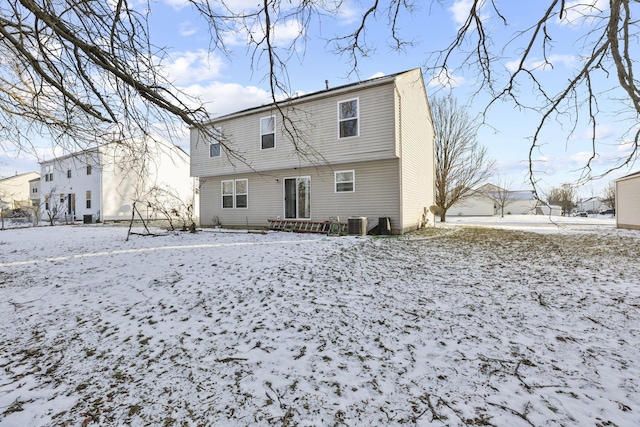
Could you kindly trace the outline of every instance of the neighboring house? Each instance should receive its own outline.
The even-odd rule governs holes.
[[[640,171],[621,178],[615,181],[616,205],[616,224],[618,228],[635,229],[640,229]]]
[[[576,211],[581,212],[586,212],[590,214],[597,214],[605,210],[610,209],[610,207],[606,205],[597,197],[588,197],[590,198],[581,199],[578,203],[576,207]]]
[[[140,201],[136,206],[145,219],[151,217],[154,213],[145,200],[150,189],[154,187],[171,188],[186,203],[193,203],[194,186],[189,175],[189,156],[183,150],[156,136],[128,140],[123,143],[119,141],[41,162],[42,177],[40,183],[40,191],[42,218],[47,220],[50,215],[56,215],[59,219],[92,221],[117,220],[128,220],[132,217],[134,201]]]
[[[39,177],[29,181],[29,194],[32,206],[37,207],[40,205],[40,177]]]
[[[28,207],[31,206],[30,193],[30,181],[39,177],[38,173],[34,172],[29,172],[1,179],[0,180],[0,209],[10,210]]]
[[[511,191],[503,189],[492,184],[486,184],[473,191],[472,195],[457,203],[451,206],[448,211],[448,216],[488,216],[501,215],[500,200],[505,200],[504,214],[535,214],[537,202],[533,191]]]
[[[558,205],[553,205],[547,204],[543,202],[538,202],[538,204],[536,205],[534,213],[537,215],[558,216],[562,216],[562,207]]]
[[[326,221],[337,216],[344,223],[351,217],[366,217],[369,229],[377,225],[380,217],[390,218],[391,233],[399,234],[421,227],[426,222],[426,213],[434,201],[434,131],[422,73],[419,69],[409,71],[325,90],[220,117],[208,123],[233,152],[229,152],[216,141],[208,140],[195,128],[191,130],[191,175],[200,179],[200,224],[205,225],[221,224],[232,227],[266,227],[269,219],[287,219],[305,221]],[[232,154],[240,154],[244,159],[234,158]]]

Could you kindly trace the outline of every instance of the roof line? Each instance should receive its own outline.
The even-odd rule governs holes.
[[[251,112],[283,104],[294,102],[322,94],[336,92],[361,85],[376,83],[382,83],[386,80],[393,81],[397,76],[416,70],[421,70],[418,68],[411,69],[387,75],[372,78],[317,91],[298,96],[291,96],[282,100],[272,102],[226,114],[216,117],[204,123],[209,124],[236,116],[245,115]]]

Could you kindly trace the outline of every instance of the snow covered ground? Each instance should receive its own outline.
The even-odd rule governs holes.
[[[0,426],[182,425],[191,426],[333,426],[412,425],[459,426],[638,426],[640,417],[640,232],[616,229],[612,219],[573,218],[571,223],[547,226],[545,220],[519,217],[486,219],[450,217],[448,223],[403,237],[334,237],[287,233],[217,233],[211,230],[154,237],[133,236],[126,242],[126,228],[103,225],[43,227],[0,231]]]

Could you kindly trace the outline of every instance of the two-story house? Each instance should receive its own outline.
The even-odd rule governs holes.
[[[38,178],[38,173],[34,172],[28,172],[26,173],[18,174],[5,178],[0,178],[0,209],[6,209],[10,210],[24,208],[31,206],[30,189],[29,181]]]
[[[194,188],[193,181],[189,174],[189,156],[185,151],[157,136],[110,143],[64,156],[41,162],[40,194],[42,218],[47,220],[50,215],[55,215],[57,219],[102,221],[107,220],[129,220],[133,213],[132,208],[134,201],[142,201],[149,190],[154,187],[170,188],[187,203],[193,203]],[[137,208],[145,217],[149,217],[148,204],[140,202]]]
[[[424,225],[429,206],[434,202],[434,130],[421,69],[408,71],[324,90],[219,117],[208,123],[218,138],[208,138],[196,128],[191,129],[191,175],[200,178],[200,225],[220,224],[231,227],[266,227],[269,219],[280,218],[315,221],[325,221],[338,216],[342,222],[354,216],[367,218],[371,229],[381,217],[390,218],[392,233],[404,233]]]

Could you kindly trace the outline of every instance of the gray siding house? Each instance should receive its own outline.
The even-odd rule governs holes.
[[[203,226],[221,224],[226,227],[267,227],[269,219],[288,219],[306,221],[325,221],[337,216],[345,223],[349,217],[366,217],[370,230],[382,216],[390,218],[392,233],[399,234],[424,226],[429,206],[434,203],[434,131],[422,73],[419,69],[404,72],[320,91],[219,117],[208,123],[223,143],[208,139],[194,127],[190,132],[191,175],[199,179],[200,222]]]
[[[616,201],[615,205],[616,223],[618,228],[633,229],[640,230],[640,171],[634,173],[621,178],[615,181],[615,192]]]

